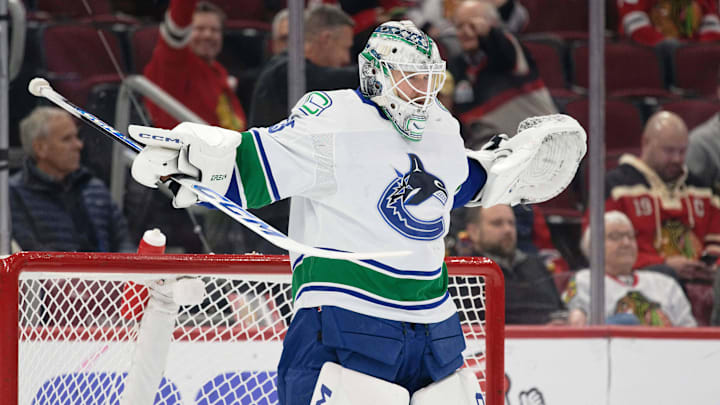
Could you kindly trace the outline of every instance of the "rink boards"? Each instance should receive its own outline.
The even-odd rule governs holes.
[[[590,328],[508,327],[506,343],[506,400],[509,405],[526,405],[529,398],[542,398],[547,405],[575,405],[579,403],[591,405],[654,404],[717,404],[720,393],[717,377],[720,373],[720,331],[708,328],[666,330],[643,328]],[[177,404],[191,405],[210,404],[205,400],[196,399],[200,390],[215,389],[221,398],[230,389],[238,394],[264,388],[257,385],[272,384],[282,347],[281,341],[247,342],[241,345],[221,342],[176,343],[169,354],[165,377],[181,399]],[[118,384],[122,379],[123,366],[104,360],[113,358],[114,352],[132,350],[126,342],[77,342],[21,342],[21,354],[26,350],[47,350],[69,354],[68,358],[83,359],[75,364],[47,363],[22,378],[31,378],[22,382],[34,392],[61,378],[69,379],[74,373],[95,373],[99,384]],[[261,404],[275,403],[276,395],[271,396]],[[233,381],[232,385],[215,383],[218,381]],[[479,348],[475,342],[469,342],[473,349]]]

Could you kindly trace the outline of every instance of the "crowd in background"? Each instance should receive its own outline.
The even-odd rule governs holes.
[[[606,176],[606,315],[609,323],[663,326],[720,325],[720,278],[716,277],[720,243],[720,80],[720,21],[716,0],[623,0],[609,3],[609,45],[625,50],[625,61],[646,50],[656,57],[657,86],[634,82],[626,77],[651,76],[642,66],[622,65],[625,85],[612,89],[614,66],[608,61],[608,106],[620,103],[623,116],[607,111],[608,172]],[[411,19],[434,38],[447,64],[447,79],[438,99],[460,122],[466,147],[477,150],[499,132],[513,136],[520,121],[526,117],[564,112],[573,116],[587,128],[586,75],[577,59],[587,54],[587,32],[573,31],[576,21],[559,21],[553,27],[539,14],[541,1],[518,0],[307,1],[304,38],[307,91],[359,87],[356,59],[375,26],[387,20]],[[116,1],[95,9],[95,15],[64,15],[62,10],[42,10],[29,0],[29,21],[40,39],[58,25],[90,25],[93,36],[100,29],[125,39],[118,49],[128,55],[128,72],[141,73],[210,124],[240,131],[256,126],[272,126],[287,116],[288,12],[283,1],[253,1],[238,3],[222,1],[173,0],[152,6]],[[22,148],[25,160],[15,166],[10,183],[12,234],[17,250],[131,251],[146,228],[160,227],[168,236],[169,251],[193,253],[285,253],[221,214],[201,208],[186,212],[172,209],[168,197],[128,181],[123,202],[112,202],[106,183],[109,179],[108,158],[96,134],[82,132],[67,113],[20,99],[11,105],[12,144]],[[500,265],[506,278],[506,323],[585,325],[589,308],[589,272],[587,268],[587,170],[583,165],[575,180],[559,198],[538,206],[456,209],[447,239],[447,255],[486,255]],[[101,107],[114,102],[117,94],[102,85],[117,85],[118,77],[77,78],[68,73],[47,76],[73,101]],[[682,54],[699,48],[709,56],[702,69],[712,71],[712,82],[681,83]],[[178,121],[152,103],[144,99],[136,117],[138,123],[171,129]],[[287,232],[288,200],[253,211],[281,231]],[[50,49],[39,49],[39,68],[25,69],[25,73],[52,72]],[[12,86],[24,87],[22,74]],[[95,58],[109,58],[101,48]],[[636,121],[621,121],[630,114]]]

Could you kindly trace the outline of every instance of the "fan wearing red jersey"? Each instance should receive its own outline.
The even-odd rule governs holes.
[[[222,34],[224,14],[218,7],[204,1],[188,0],[173,0],[160,27],[160,35],[151,60],[144,70],[144,75],[185,105],[209,124],[233,130],[246,130],[246,116],[231,84],[233,80],[217,59],[222,47]],[[164,128],[171,128],[180,123],[153,103],[147,102],[148,107],[154,126]]]
[[[618,0],[617,4],[619,17],[619,32],[637,42],[646,45],[655,45],[666,39],[701,41],[715,41],[720,40],[720,20],[715,0]]]

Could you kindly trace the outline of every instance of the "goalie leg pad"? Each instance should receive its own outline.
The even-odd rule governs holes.
[[[407,405],[409,401],[409,394],[406,389],[396,384],[352,370],[343,367],[335,363],[328,362],[323,365],[317,381],[310,404],[337,405],[358,405],[373,404],[396,405]]]
[[[435,382],[415,392],[411,398],[410,405],[432,405],[443,404],[466,405],[485,405],[485,399],[475,375],[470,371],[466,369],[462,369],[441,380]]]

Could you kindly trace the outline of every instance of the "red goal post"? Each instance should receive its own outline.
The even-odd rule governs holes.
[[[181,308],[175,322],[165,375],[155,397],[154,404],[175,404],[182,396],[185,404],[211,404],[223,395],[240,400],[241,394],[258,404],[276,404],[274,372],[283,336],[291,315],[290,266],[287,256],[235,255],[146,255],[109,253],[22,252],[0,260],[0,353],[4,366],[0,370],[0,395],[4,403],[71,403],[71,396],[92,395],[92,400],[116,404],[122,391],[138,331],[139,319],[123,319],[119,312],[123,302],[123,288],[129,280],[139,282],[180,275],[196,275],[206,283],[206,298],[202,305]],[[502,405],[504,401],[504,281],[498,265],[485,258],[447,258],[450,291],[459,310],[468,345],[465,366],[471,368],[482,382],[486,405]],[[199,357],[201,365],[184,366],[182,360],[197,363]]]

